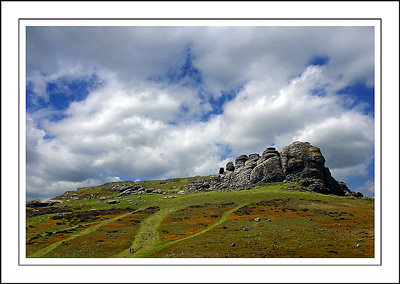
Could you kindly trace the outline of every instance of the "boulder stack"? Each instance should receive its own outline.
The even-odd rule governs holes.
[[[235,163],[229,161],[226,165],[226,171],[219,170],[220,175],[211,179],[213,180],[199,180],[192,182],[189,187],[189,191],[216,190],[236,190],[249,189],[255,185],[267,182],[279,182],[286,181],[298,184],[311,191],[327,194],[346,196],[362,197],[362,194],[353,192],[348,189],[345,183],[336,181],[331,175],[330,171],[325,165],[325,160],[319,148],[314,146],[307,142],[302,142],[296,141],[288,146],[284,147],[281,153],[273,147],[269,147],[263,152],[261,156],[258,154],[242,155],[236,158]]]

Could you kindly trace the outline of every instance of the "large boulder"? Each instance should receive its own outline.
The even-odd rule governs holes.
[[[233,162],[228,162],[226,165],[226,170],[229,171],[234,171],[235,168]]]
[[[282,168],[287,180],[296,181],[305,178],[311,178],[322,179],[325,167],[324,166],[325,160],[321,153],[320,149],[311,145],[307,142],[300,142],[296,141],[288,146],[284,147],[281,154],[281,160]]]
[[[238,168],[244,166],[245,162],[249,159],[247,155],[242,155],[238,157],[237,157],[235,161],[235,168]]]
[[[346,193],[343,186],[340,186],[338,182],[332,177],[329,169],[325,167],[325,160],[319,148],[314,146],[307,142],[301,142],[297,141],[282,149],[281,158],[282,169],[287,181],[295,182],[309,189],[309,190],[326,194],[345,195]]]
[[[56,204],[62,203],[62,201],[58,200],[46,199],[42,199],[44,200],[36,200],[28,202],[27,202],[26,206],[29,207],[33,208],[42,207],[47,207],[52,206]]]
[[[260,164],[262,163],[270,158],[275,157],[279,157],[280,154],[279,153],[274,147],[268,147],[262,154],[261,158],[258,160],[258,164]]]
[[[279,156],[272,156],[262,163],[258,165],[253,169],[251,173],[249,183],[253,184],[261,182],[277,182],[285,180],[285,176],[281,167],[281,162]]]

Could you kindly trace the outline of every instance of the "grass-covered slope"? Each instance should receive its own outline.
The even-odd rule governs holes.
[[[121,182],[67,192],[55,198],[63,202],[52,207],[36,208],[27,208],[26,241],[26,253],[27,257],[162,257],[298,257],[374,257],[374,204],[372,198],[358,198],[342,197],[286,189],[295,185],[284,183],[268,183],[250,190],[234,191],[204,192],[184,194],[175,194],[181,190],[185,190],[192,178],[161,181]],[[169,194],[150,194],[134,195],[118,198],[118,192],[110,190],[113,186],[123,184],[140,184],[147,188],[157,188]],[[113,204],[106,203],[111,199],[117,199],[121,203]]]

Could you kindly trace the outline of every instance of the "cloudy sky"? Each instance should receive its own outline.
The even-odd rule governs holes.
[[[121,180],[141,180],[214,174],[223,166],[240,154],[261,153],[267,146],[283,147],[297,140],[306,141],[320,148],[334,177],[347,183],[349,188],[373,197],[374,177],[374,27],[27,27],[26,61],[27,71],[26,101],[27,169],[27,199],[47,198],[80,187]]]

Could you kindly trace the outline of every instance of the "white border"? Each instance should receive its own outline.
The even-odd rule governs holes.
[[[247,3],[178,3],[174,2],[162,3],[102,3],[2,2],[2,71],[7,67],[7,72],[2,72],[2,134],[2,161],[2,282],[120,282],[172,282],[176,283],[193,281],[230,282],[325,282],[398,282],[398,128],[398,61],[398,34],[399,18],[397,2],[365,2],[335,3],[331,2]],[[62,267],[18,266],[17,253],[17,220],[16,216],[18,167],[17,152],[17,99],[15,95],[17,91],[17,19],[23,17],[154,17],[253,17],[268,18],[277,17],[360,18],[383,18],[383,114],[383,189],[383,215],[391,218],[383,220],[383,259],[382,266],[318,267],[311,266],[285,267],[213,267],[209,268],[201,267]]]
[[[185,20],[171,19],[155,20],[151,19],[147,20],[132,20],[128,19],[124,20],[113,19],[95,20],[85,19],[75,20],[73,18],[69,19],[51,20],[53,19],[43,20],[39,19],[33,20],[26,19],[22,21],[25,26],[289,26],[367,26],[373,26],[377,25],[377,20],[329,20],[315,20],[281,19],[243,20],[217,20],[201,19]]]

